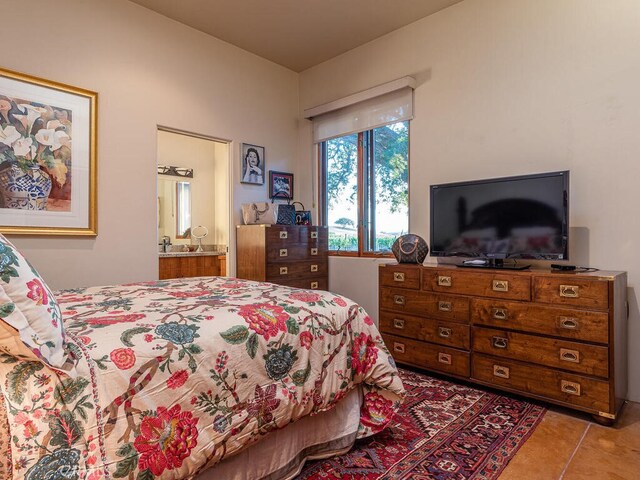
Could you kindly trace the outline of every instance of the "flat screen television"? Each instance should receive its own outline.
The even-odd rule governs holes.
[[[501,264],[504,259],[527,259],[564,260],[568,258],[569,171],[563,171],[528,175],[435,185],[430,187],[430,247],[431,255],[439,257],[450,256],[471,257],[490,260],[491,265]]]

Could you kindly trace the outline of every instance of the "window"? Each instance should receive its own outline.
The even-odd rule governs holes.
[[[408,232],[408,166],[409,124],[407,120],[358,133],[337,137],[320,143],[321,206],[323,223],[329,227],[329,251],[340,254],[362,255],[390,253],[391,246],[396,237]]]
[[[176,182],[176,208],[177,212],[176,223],[176,238],[182,239],[186,238],[190,238],[191,220],[191,205],[190,182]]]

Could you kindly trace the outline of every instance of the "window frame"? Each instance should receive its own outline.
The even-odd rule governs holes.
[[[358,133],[357,148],[358,155],[357,164],[357,190],[358,216],[357,220],[358,246],[358,251],[348,251],[328,250],[328,255],[333,256],[375,258],[395,258],[391,251],[385,252],[365,251],[365,236],[368,231],[370,236],[374,230],[370,229],[367,220],[368,209],[373,207],[365,205],[365,189],[373,190],[370,194],[375,192],[375,182],[369,182],[370,176],[365,176],[365,159],[369,160],[367,167],[369,171],[374,168],[375,159],[373,154],[374,142],[374,132],[375,128]],[[318,206],[319,224],[328,228],[327,222],[328,216],[328,207],[326,191],[327,179],[327,149],[325,140],[317,144],[318,166]],[[409,187],[411,170],[410,161],[411,121],[406,120],[408,132],[407,147],[407,186],[408,190],[407,203],[407,219],[408,231],[410,231],[410,204],[411,192]],[[376,195],[369,195],[369,200],[373,199]],[[368,242],[375,242],[375,238],[370,238]],[[372,220],[375,228],[375,215]],[[366,148],[368,155],[363,155]]]

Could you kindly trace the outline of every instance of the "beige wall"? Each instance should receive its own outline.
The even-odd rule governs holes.
[[[640,283],[640,256],[638,252],[640,225],[638,184],[640,148],[640,53],[640,3],[636,0],[467,0],[300,74],[300,109],[308,108],[405,75],[413,75],[419,83],[415,91],[415,118],[411,125],[410,176],[411,230],[428,238],[429,184],[569,169],[571,174],[572,263],[629,271],[629,303],[630,399],[640,400],[640,323],[637,288]],[[335,258],[330,262],[330,288],[351,296],[377,317],[376,283],[372,261]],[[308,125],[303,125],[299,138],[304,163],[312,162]]]
[[[213,176],[215,197],[214,206],[214,219],[213,228],[209,228],[209,243],[217,245],[225,245],[229,246],[230,231],[232,231],[235,224],[229,225],[229,195],[230,191],[229,172],[229,167],[228,162],[221,161],[229,156],[229,148],[227,144],[216,142],[214,145],[214,155],[216,159],[214,166]],[[225,218],[227,221],[225,225]]]
[[[93,239],[80,238],[10,237],[54,288],[117,283],[157,278],[156,129],[160,125],[232,141],[233,208],[234,222],[240,221],[240,203],[267,199],[267,186],[239,185],[239,143],[246,142],[265,146],[267,153],[267,169],[293,171],[297,152],[298,75],[291,71],[124,0],[72,0],[23,2],[19,0],[2,0],[3,39],[12,39],[10,48],[3,49],[0,66],[98,92],[98,236]]]

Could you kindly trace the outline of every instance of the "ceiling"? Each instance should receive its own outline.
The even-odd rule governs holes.
[[[298,72],[302,71],[463,0],[178,0],[130,0],[140,5]]]

